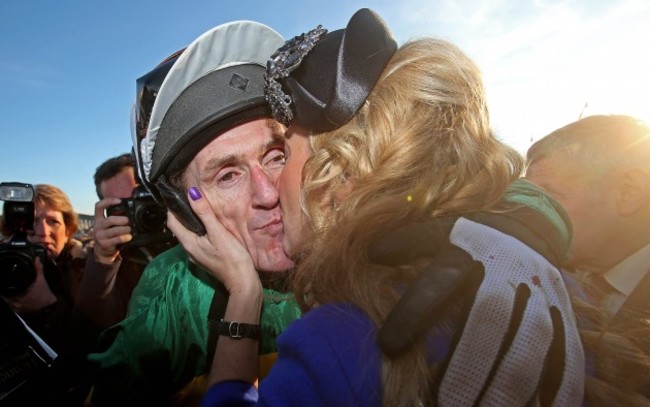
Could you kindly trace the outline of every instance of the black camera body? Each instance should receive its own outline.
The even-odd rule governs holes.
[[[34,262],[39,256],[44,266],[47,258],[46,249],[42,246],[33,244],[27,240],[27,232],[33,230],[34,224],[34,217],[33,186],[28,184],[12,182],[0,184],[0,199],[5,201],[3,207],[4,225],[3,232],[11,236],[9,241],[0,244],[0,295],[8,297],[24,293],[34,281],[36,277],[36,271]]]
[[[149,191],[141,185],[133,189],[132,197],[123,199],[119,204],[111,206],[106,209],[106,216],[124,216],[128,217],[131,230],[132,240],[122,245],[122,248],[145,246],[155,244],[170,242],[174,240],[173,235],[166,225],[167,213],[167,208],[157,203]]]

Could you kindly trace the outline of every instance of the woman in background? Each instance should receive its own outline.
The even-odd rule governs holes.
[[[76,326],[74,316],[74,300],[85,265],[85,253],[80,242],[73,238],[78,226],[78,217],[66,193],[57,187],[49,184],[37,184],[34,191],[34,225],[27,237],[30,242],[43,248],[45,253],[35,260],[36,266],[36,276],[33,282],[22,292],[3,298],[9,305],[58,355],[50,369],[37,381],[22,389],[22,394],[14,396],[19,403],[46,402],[53,401],[67,405],[82,405],[88,388],[85,382],[88,378],[85,368],[85,348],[78,343],[82,337]]]

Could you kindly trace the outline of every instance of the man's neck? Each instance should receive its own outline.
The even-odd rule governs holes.
[[[286,292],[291,291],[292,286],[291,288],[290,270],[280,272],[274,272],[258,271],[259,276],[261,281],[264,288],[269,288],[281,292]]]

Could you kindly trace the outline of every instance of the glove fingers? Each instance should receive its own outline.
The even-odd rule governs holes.
[[[554,326],[549,312],[548,303],[538,292],[531,292],[527,286],[522,284],[518,287],[523,288],[530,293],[530,298],[524,306],[524,313],[515,311],[521,322],[510,325],[516,330],[507,333],[513,339],[505,350],[504,354],[481,402],[486,405],[528,405],[538,394],[540,382],[545,367],[545,363],[554,338]]]
[[[549,351],[546,368],[540,387],[540,406],[551,406],[555,398],[559,391],[561,384],[564,379],[565,364],[566,358],[566,343],[564,325],[560,311],[555,307],[551,307],[550,312],[553,328],[554,336]]]
[[[489,282],[484,282],[473,304],[461,336],[454,350],[440,386],[438,402],[442,405],[477,405],[484,396],[499,366],[499,362],[514,340],[517,332],[520,327],[530,294],[529,288],[522,284],[516,289],[491,286]]]
[[[556,380],[541,384],[552,389],[553,400],[547,400],[554,406],[579,405],[583,399],[585,366],[584,353],[580,337],[575,326],[575,321],[569,305],[558,302],[558,307],[551,307],[551,314],[554,326],[558,327],[555,336],[558,343],[551,346],[562,347],[562,351],[556,351],[558,356],[549,360],[549,370],[545,375]],[[560,360],[560,355],[564,355],[564,360]]]
[[[477,290],[483,277],[481,263],[474,262],[467,253],[453,246],[448,246],[449,252],[445,251],[444,258],[438,259],[423,270],[420,276],[404,294],[390,313],[379,331],[378,340],[382,351],[389,357],[398,357],[410,348],[431,326],[436,317],[440,314],[449,301],[458,301],[459,297],[473,296]]]
[[[528,286],[521,284],[516,289],[508,328],[503,337],[503,342],[501,343],[499,351],[495,359],[497,362],[493,364],[492,368],[479,399],[483,397],[491,381],[495,376],[500,365],[500,361],[502,361],[508,351],[511,347],[522,324],[528,302],[530,300],[531,292]]]
[[[568,316],[563,314],[557,307],[553,306],[550,311],[554,332],[554,336],[549,353],[547,364],[540,388],[540,406],[558,406],[578,404],[582,397],[582,392],[577,390],[583,388],[584,359],[580,339],[568,328],[573,323]]]

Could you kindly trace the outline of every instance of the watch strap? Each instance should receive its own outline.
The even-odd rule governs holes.
[[[260,335],[260,326],[255,324],[251,324],[243,323],[235,321],[226,321],[222,319],[218,321],[216,330],[218,335],[225,336],[235,339],[248,338],[255,339],[259,339]]]

